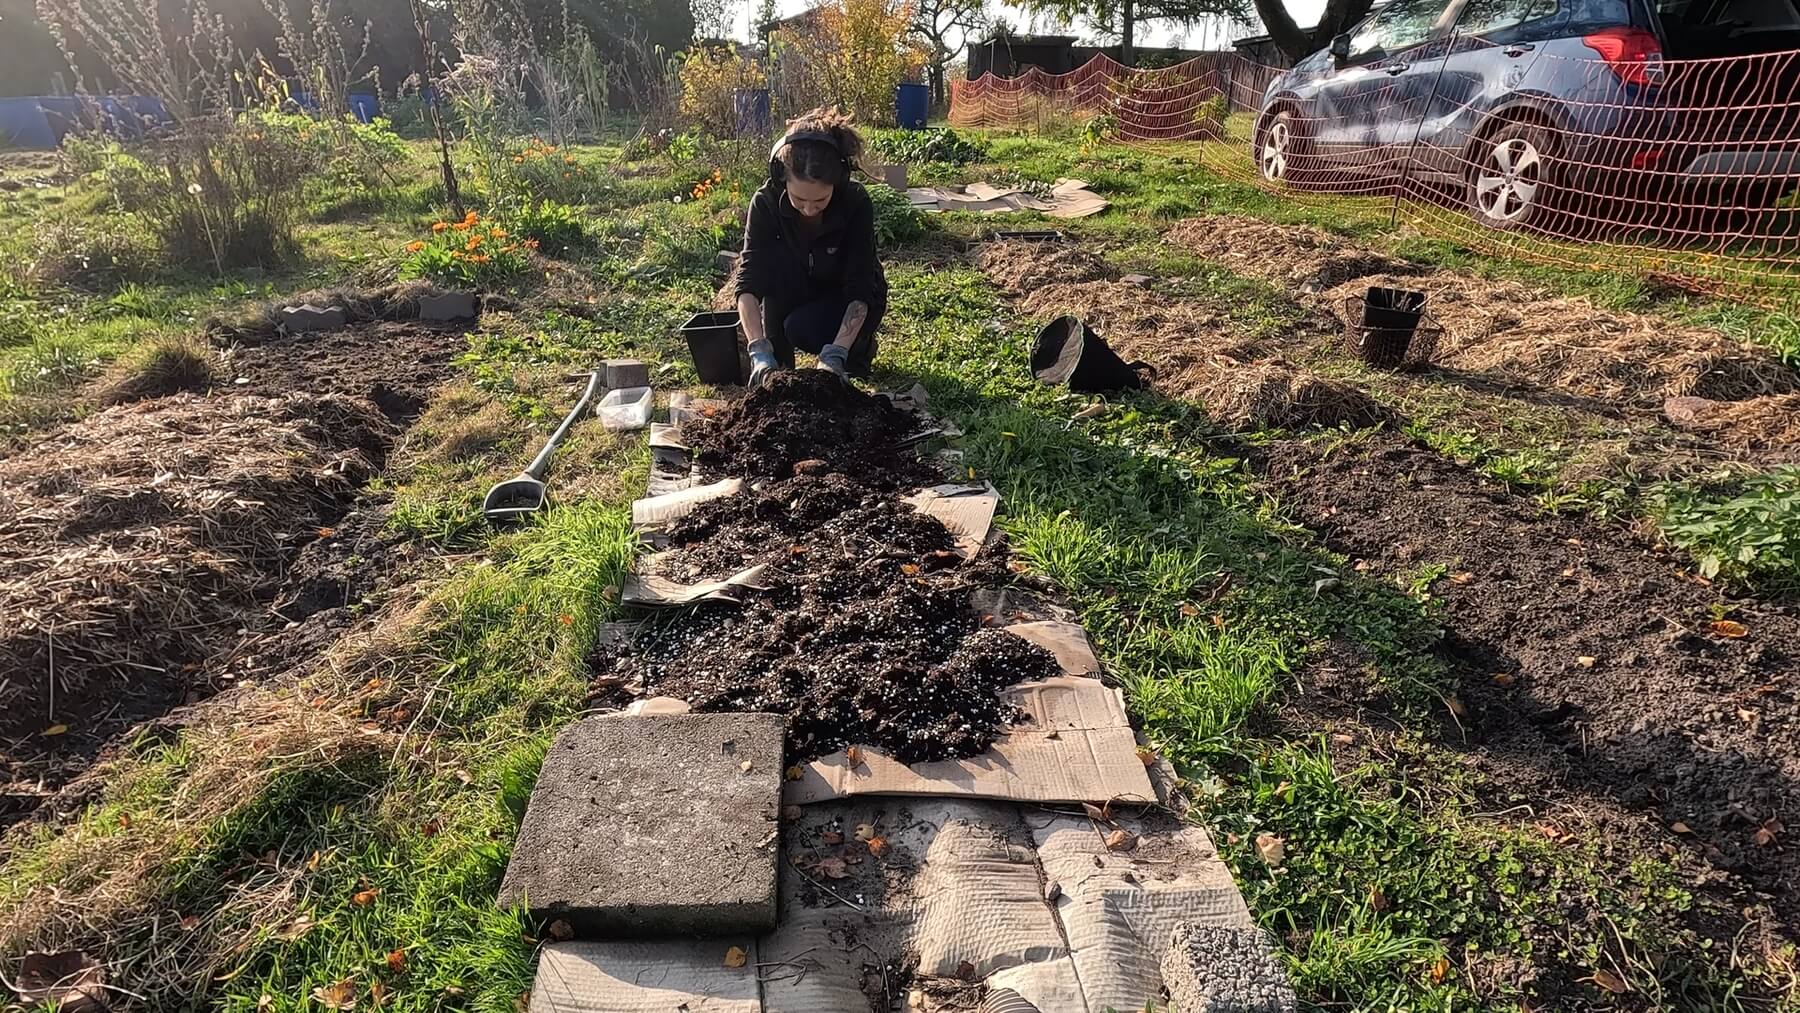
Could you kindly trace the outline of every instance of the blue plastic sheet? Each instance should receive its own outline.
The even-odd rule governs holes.
[[[47,150],[57,147],[58,139],[52,130],[37,99],[33,97],[0,99],[0,148]]]

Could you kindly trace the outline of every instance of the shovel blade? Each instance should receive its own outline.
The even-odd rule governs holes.
[[[491,488],[484,499],[483,512],[490,521],[499,522],[539,511],[543,508],[546,497],[546,483],[523,473],[515,477],[497,484]]]

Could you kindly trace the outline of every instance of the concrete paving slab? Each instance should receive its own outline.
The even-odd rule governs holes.
[[[282,309],[280,315],[282,327],[291,333],[303,333],[338,330],[346,326],[347,318],[344,308],[337,306],[320,306],[310,302]]]
[[[419,299],[419,319],[429,323],[453,323],[474,319],[478,314],[478,304],[474,293],[462,291],[447,291],[422,295]]]
[[[640,942],[569,942],[552,944],[543,950],[531,995],[530,1013],[670,1013],[678,1010],[711,1013],[761,1013],[754,941],[747,938],[739,940]],[[734,945],[745,957],[739,967],[728,966],[727,956]]]
[[[567,921],[580,938],[724,936],[769,930],[776,924],[776,861],[785,718],[770,714],[677,714],[588,718],[566,729],[551,746],[532,796],[497,901],[502,908],[524,903],[535,918]]]

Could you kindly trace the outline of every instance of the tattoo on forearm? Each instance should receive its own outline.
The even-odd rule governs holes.
[[[848,306],[836,343],[845,344],[854,341],[866,320],[869,308],[865,302],[855,301]]]

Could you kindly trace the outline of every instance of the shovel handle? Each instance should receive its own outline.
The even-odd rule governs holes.
[[[524,473],[542,482],[553,454],[579,416],[583,413],[596,391],[601,381],[601,372],[596,370],[589,373],[589,380],[585,392],[526,469]]]

